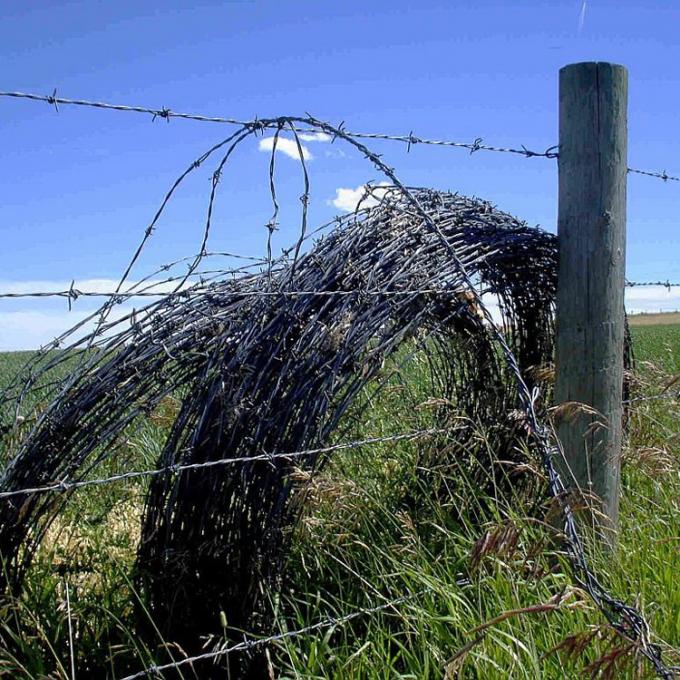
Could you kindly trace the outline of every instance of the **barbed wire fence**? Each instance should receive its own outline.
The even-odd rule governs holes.
[[[32,93],[0,91],[0,97],[24,99],[46,103],[58,109],[59,105],[88,107],[114,111],[146,114],[152,116],[152,120],[163,119],[169,122],[172,118],[202,122],[218,123],[248,127],[271,127],[259,120],[245,121],[233,118],[208,116],[200,114],[175,112],[167,108],[153,108],[142,106],[116,104],[79,99],[70,99],[57,96],[56,88],[51,95],[41,95]],[[405,135],[353,132],[344,129],[344,122],[337,126],[345,135],[357,139],[392,141],[406,145],[408,151],[416,144],[467,149],[471,154],[480,151],[488,151],[514,154],[530,158],[537,157],[557,159],[559,155],[557,146],[551,146],[542,152],[528,149],[522,145],[516,148],[487,145],[480,136],[471,142],[430,139],[415,135],[412,131]],[[664,171],[651,171],[628,167],[628,172],[659,179],[665,182],[680,182],[680,176],[671,175]],[[303,128],[297,131],[304,132],[310,131]]]
[[[242,642],[213,651],[182,659],[176,662],[146,668],[142,671],[122,678],[122,680],[135,680],[146,677],[162,677],[162,672],[168,670],[174,670],[186,665],[190,665],[203,661],[212,661],[236,652],[246,651],[288,639],[343,626],[351,621],[364,616],[369,616],[394,609],[399,605],[406,604],[427,593],[426,589],[397,598],[372,607],[359,608],[344,615],[327,617],[311,625],[262,638],[246,639]],[[456,584],[462,587],[470,584],[469,579],[459,579]]]
[[[81,298],[114,298],[121,294],[110,291],[89,291],[76,288],[74,279],[68,289],[56,290],[13,292],[0,292],[0,299],[43,298],[50,297],[65,298],[72,303]],[[193,287],[173,292],[162,292],[161,288],[169,284],[185,278],[182,276],[168,278],[151,284],[147,288],[134,292],[128,292],[124,295],[124,299],[143,297],[160,297],[166,295],[173,295],[179,297],[187,297],[210,293],[210,287]],[[254,291],[249,293],[234,293],[235,297],[246,294],[261,297],[290,297],[310,295],[338,295],[338,292],[326,293],[315,291]],[[669,291],[673,288],[680,287],[680,282],[673,282],[667,280],[638,282],[634,281],[626,281],[626,287],[657,287],[664,288]],[[370,295],[407,295],[443,292],[443,290],[430,289],[426,290],[392,291],[364,290],[361,294]],[[211,275],[222,276],[225,270],[205,270],[192,275],[202,277],[201,283],[206,283]],[[347,291],[343,294],[352,295],[354,291]]]
[[[498,325],[483,298],[478,271],[508,246],[496,236],[486,241],[467,241],[455,228],[457,219],[480,220],[480,212],[507,228],[512,228],[514,239],[527,233],[497,216],[489,207],[406,187],[380,158],[359,140],[391,140],[410,147],[419,144],[508,153],[527,157],[557,158],[556,146],[537,153],[524,147],[497,147],[484,144],[480,137],[472,143],[426,139],[415,136],[351,132],[310,117],[285,117],[247,121],[57,97],[55,92],[48,96],[0,91],[0,97],[22,98],[54,105],[70,105],[146,114],[168,121],[173,118],[233,125],[239,129],[193,162],[170,189],[115,290],[103,292],[77,289],[74,281],[63,291],[0,292],[1,298],[48,297],[66,298],[69,306],[81,297],[107,298],[102,307],[52,343],[37,352],[20,375],[0,394],[0,403],[14,402],[16,415],[29,390],[46,387],[39,380],[67,359],[50,355],[52,349],[83,350],[77,371],[64,381],[56,381],[53,406],[39,417],[20,453],[29,462],[22,470],[20,457],[10,462],[0,478],[0,500],[6,501],[9,511],[0,513],[0,533],[5,532],[12,550],[20,547],[16,526],[38,518],[37,496],[47,494],[66,495],[80,488],[142,477],[158,478],[157,493],[161,499],[188,472],[258,463],[274,468],[300,458],[312,464],[335,451],[373,444],[415,440],[446,433],[440,430],[421,430],[299,450],[263,452],[197,462],[179,462],[196,451],[195,439],[178,436],[162,459],[173,461],[151,470],[132,471],[95,479],[78,479],[75,472],[93,450],[84,448],[62,470],[63,476],[34,486],[20,485],[28,479],[51,477],[61,469],[55,453],[51,468],[36,470],[31,454],[64,415],[64,398],[93,399],[84,378],[92,378],[105,359],[129,380],[136,375],[137,387],[146,385],[140,374],[141,367],[177,362],[180,353],[195,341],[211,363],[217,352],[245,337],[230,319],[252,314],[260,300],[267,300],[266,314],[283,301],[309,305],[325,299],[357,316],[368,299],[387,308],[396,305],[401,312],[416,299],[457,301],[458,307],[438,320],[437,329],[454,318],[475,325],[474,313],[483,319],[485,332],[502,353],[535,448],[542,457],[549,480],[550,494],[562,505],[565,545],[577,582],[587,590],[613,628],[633,644],[651,662],[659,677],[672,678],[677,669],[664,664],[659,645],[651,641],[650,627],[637,610],[610,596],[590,569],[565,484],[554,465],[559,453],[538,407],[540,386],[529,386],[515,346]],[[303,254],[303,248],[319,230],[308,230],[309,183],[299,135],[309,132],[321,132],[350,144],[391,181],[375,222],[372,209],[359,206],[355,214],[335,222],[341,232],[356,227],[363,234],[380,225],[417,222],[427,238],[428,255],[455,267],[451,276],[385,276],[372,282],[357,274],[348,288],[323,290],[310,274],[310,260],[316,277],[338,264],[315,253]],[[240,142],[265,130],[275,131],[269,175],[273,210],[268,237],[275,231],[278,209],[274,180],[277,140],[283,131],[292,134],[299,151],[304,183],[300,236],[294,246],[275,261],[269,242],[267,258],[247,258],[249,263],[233,269],[198,269],[204,258],[226,254],[207,251],[213,204],[223,168]],[[183,179],[218,151],[227,149],[213,174],[208,216],[199,253],[170,264],[123,288],[170,198]],[[237,643],[216,652],[197,655],[173,663],[147,668],[125,679],[153,676],[182,665],[249,650],[289,637],[303,635],[394,607],[416,597],[416,593],[296,630]],[[165,379],[162,387],[144,408],[149,409],[189,378],[195,386],[198,364],[186,362],[183,370]],[[157,297],[148,306],[106,322],[114,307],[136,297]],[[677,176],[628,168],[632,172],[668,181],[680,181]],[[153,279],[181,262],[189,266],[184,274]],[[196,332],[200,325],[213,331],[219,323],[231,324],[212,338]],[[140,359],[132,371],[117,358],[121,352],[130,363],[132,347]],[[630,286],[663,286],[668,289],[680,284],[668,282],[626,282]],[[91,320],[96,329],[80,339],[73,334]],[[179,414],[188,428],[196,423],[194,414]],[[181,340],[168,341],[178,328],[189,329]],[[116,397],[129,403],[134,393],[130,388]],[[124,415],[116,427],[130,423],[136,413]],[[325,243],[342,248],[342,242],[330,236]],[[375,188],[368,187],[363,201],[375,196]],[[300,314],[299,308],[284,309],[286,316]],[[98,349],[96,358],[88,358],[87,351]],[[391,346],[403,330],[385,342]],[[161,374],[155,369],[148,374],[155,380]],[[414,320],[420,322],[424,313],[419,309]],[[111,336],[124,322],[128,327]],[[19,505],[12,504],[17,497],[24,497]],[[146,520],[155,521],[151,510]],[[304,287],[305,275],[311,285]]]

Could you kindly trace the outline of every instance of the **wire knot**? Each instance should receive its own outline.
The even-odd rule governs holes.
[[[411,149],[411,146],[417,144],[420,140],[418,137],[414,136],[413,131],[411,131],[408,136],[407,141],[407,153],[409,153]]]
[[[482,147],[483,138],[479,137],[474,140],[474,141],[470,146],[470,155],[480,150]]]
[[[165,119],[169,123],[171,113],[170,109],[164,107],[159,110],[155,111],[153,114],[152,122],[156,120],[157,117]]]
[[[57,88],[54,88],[52,95],[48,95],[46,98],[47,103],[48,103],[54,106],[56,111],[59,112],[58,105],[57,96],[56,98],[57,92]]]

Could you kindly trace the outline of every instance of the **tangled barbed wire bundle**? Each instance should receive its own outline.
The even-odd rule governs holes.
[[[507,458],[521,441],[545,462],[550,492],[563,505],[565,545],[577,579],[590,593],[612,625],[650,659],[661,677],[671,677],[639,612],[609,595],[590,571],[564,483],[555,464],[556,448],[544,421],[545,400],[529,369],[551,361],[557,264],[557,237],[522,222],[481,200],[404,185],[387,165],[352,134],[310,117],[282,117],[239,123],[237,130],[196,159],[172,186],[147,229],[116,289],[97,312],[35,355],[0,397],[5,430],[12,435],[29,395],[39,390],[47,406],[38,414],[0,475],[0,548],[5,564],[1,585],[16,593],[50,524],[78,488],[143,476],[149,478],[135,572],[137,589],[163,636],[195,655],[223,610],[232,629],[267,637],[272,625],[271,596],[282,588],[291,533],[300,516],[305,480],[295,470],[317,474],[341,446],[370,446],[370,441],[342,444],[347,428],[344,418],[367,388],[375,392],[385,387],[384,363],[410,344],[426,354],[443,404],[453,404],[468,422],[492,426],[498,448]],[[266,256],[233,269],[200,270],[207,255],[214,203],[224,168],[242,142],[265,129],[274,130],[269,173],[272,210]],[[308,223],[309,179],[298,133],[302,126],[350,144],[390,181],[377,192],[370,185],[356,212],[334,220],[333,229],[311,230]],[[185,273],[155,282],[154,274],[129,284],[132,271],[169,201],[185,177],[222,152],[214,168],[202,242]],[[153,471],[132,472],[95,480],[90,474],[114,452],[116,438],[171,394],[182,402]],[[299,150],[303,188],[299,237],[281,257],[273,258],[271,239],[279,212],[275,183],[277,139],[288,131]],[[445,427],[376,438],[376,442],[425,437],[448,445],[432,448],[458,456],[466,455],[470,429]],[[227,661],[232,671],[261,678],[263,660],[253,645],[234,645]],[[121,316],[113,311],[141,292],[162,297]],[[500,320],[487,306],[488,295],[498,300]],[[63,379],[55,371],[66,362],[75,362]],[[70,300],[79,293],[73,287],[62,295]],[[446,425],[446,406],[436,416]]]

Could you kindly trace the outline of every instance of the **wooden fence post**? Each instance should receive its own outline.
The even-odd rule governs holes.
[[[557,432],[564,454],[560,467],[566,485],[597,497],[591,517],[599,535],[612,547],[616,542],[620,485],[620,463],[622,436],[622,397],[625,318],[624,305],[627,160],[627,70],[619,65],[589,62],[568,65],[560,70],[559,91],[559,200],[558,216],[559,266],[558,270],[555,403],[576,402],[590,407],[590,411],[574,405],[578,413],[565,417],[569,408],[557,409]]]

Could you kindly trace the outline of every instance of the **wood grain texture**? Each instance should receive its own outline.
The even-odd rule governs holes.
[[[599,521],[597,512],[592,516],[593,522],[608,530],[602,532],[610,543],[614,541],[613,529],[617,528],[619,503],[623,372],[627,154],[627,72],[624,67],[607,63],[580,63],[567,66],[560,71],[559,176],[559,210],[558,214],[559,266],[558,274],[555,403],[580,402],[596,410],[598,414],[584,413],[558,423],[558,435],[566,455],[561,467],[568,485],[596,495],[608,520]]]

